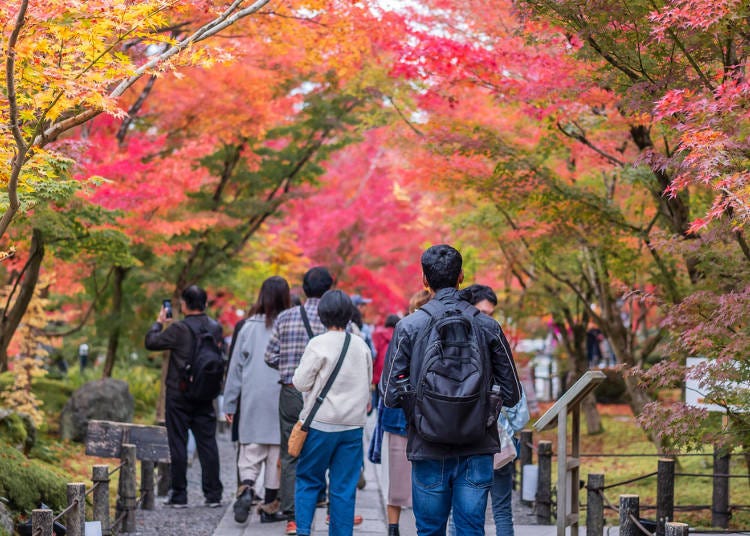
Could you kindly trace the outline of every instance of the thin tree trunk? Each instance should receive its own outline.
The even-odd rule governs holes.
[[[112,374],[119,344],[119,339],[122,327],[122,310],[123,284],[127,273],[129,269],[118,266],[114,266],[114,273],[112,307],[112,312],[110,318],[110,324],[111,328],[108,341],[106,357],[102,373],[102,378],[109,378]]]
[[[44,238],[42,232],[38,229],[32,229],[32,239],[29,257],[15,284],[19,289],[17,297],[11,307],[9,299],[0,319],[0,372],[6,371],[8,367],[8,348],[12,338],[25,313],[32,298],[38,281],[41,264],[44,257]]]

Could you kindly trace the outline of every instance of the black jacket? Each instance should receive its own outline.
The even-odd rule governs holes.
[[[155,321],[145,338],[145,349],[156,351],[163,350],[170,350],[170,357],[166,380],[167,392],[178,392],[181,376],[181,372],[188,360],[192,359],[195,343],[195,339],[189,328],[185,323],[189,323],[192,328],[198,332],[204,329],[212,333],[220,348],[222,347],[222,329],[219,323],[210,318],[206,314],[190,315],[181,321],[174,322],[162,331],[163,327],[161,323]]]
[[[394,383],[399,376],[405,375],[412,379],[412,388],[416,390],[416,376],[421,369],[423,356],[412,354],[416,338],[430,320],[429,314],[419,310],[398,322],[385,359],[384,369],[380,383],[380,388],[386,407],[400,407],[399,394]],[[494,383],[500,385],[503,405],[509,407],[515,406],[521,398],[521,386],[508,343],[498,322],[486,315],[480,314],[474,317],[476,326],[482,333],[487,348],[479,348],[491,364]],[[448,445],[430,442],[421,437],[415,430],[415,426],[410,421],[408,429],[407,457],[411,460],[430,459],[481,454],[492,454],[500,451],[497,426],[488,427],[488,432],[484,439],[474,444],[462,446]],[[440,289],[433,299],[439,300],[447,305],[454,304],[461,300],[459,292],[455,289]]]

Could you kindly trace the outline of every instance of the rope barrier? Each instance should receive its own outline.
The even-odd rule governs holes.
[[[75,507],[78,505],[78,499],[75,499],[74,501],[63,510],[55,517],[53,518],[53,522],[56,521],[60,520],[64,515],[70,511]]]
[[[748,478],[747,474],[742,475],[734,474],[722,474],[718,473],[714,474],[698,473],[675,473],[674,475],[675,477],[679,476],[696,477],[711,478],[715,477],[724,478]]]
[[[108,476],[111,476],[120,470],[123,466],[127,465],[127,460],[123,460],[121,463],[110,471],[108,472]]]
[[[126,515],[127,515],[127,511],[123,510],[121,513],[115,520],[111,525],[110,529],[114,532],[115,530],[118,534],[119,533],[119,529],[118,531],[119,526],[123,521]]]
[[[657,476],[658,472],[654,472],[650,473],[637,477],[631,478],[631,479],[607,485],[602,487],[601,490],[604,490],[624,485],[628,484],[656,476]],[[588,487],[585,484],[584,487]],[[591,491],[596,491],[595,489]]]
[[[631,513],[629,515],[630,520],[646,535],[649,536],[655,536],[655,533],[652,533],[645,528],[635,516]]]
[[[103,483],[102,481],[98,481],[90,488],[85,492],[84,496],[87,497],[97,489]]]

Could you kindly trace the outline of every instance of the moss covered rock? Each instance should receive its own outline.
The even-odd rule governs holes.
[[[28,454],[35,443],[37,434],[36,427],[31,419],[28,415],[14,412],[11,410],[0,408],[0,442],[5,442]]]
[[[26,457],[14,447],[5,443],[0,443],[0,496],[5,497],[11,510],[18,512],[25,512],[29,513],[42,502],[48,505],[55,511],[60,511],[66,506],[66,485],[72,478],[50,465]]]

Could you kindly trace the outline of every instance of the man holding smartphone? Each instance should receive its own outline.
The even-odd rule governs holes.
[[[166,390],[166,400],[165,415],[171,463],[170,467],[171,491],[165,505],[176,508],[186,508],[188,503],[187,490],[187,452],[188,430],[192,431],[195,439],[202,472],[202,487],[205,498],[205,506],[218,508],[221,504],[223,488],[220,478],[219,456],[216,440],[216,417],[212,400],[203,401],[190,399],[185,394],[185,383],[183,372],[186,364],[192,361],[196,345],[194,333],[208,332],[212,334],[218,345],[222,345],[222,329],[218,322],[208,317],[205,312],[207,300],[206,292],[193,284],[182,291],[180,303],[184,319],[177,322],[171,322],[171,301],[165,300],[157,320],[146,335],[145,346],[148,350],[170,350],[169,362],[165,384]]]

